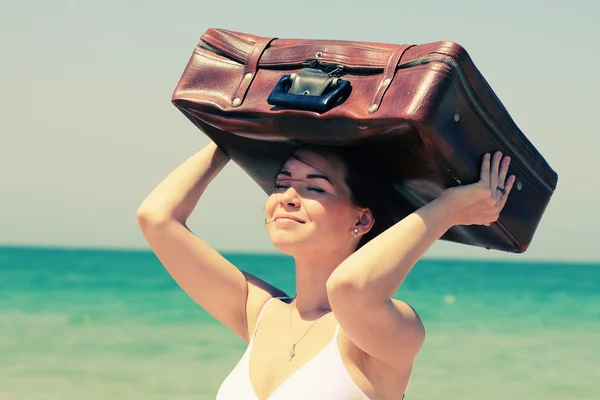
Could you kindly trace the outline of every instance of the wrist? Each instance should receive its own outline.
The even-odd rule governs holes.
[[[212,141],[211,141],[204,147],[203,151],[209,152],[211,155],[213,165],[219,165],[221,166],[227,164],[230,159],[229,155],[225,152],[222,148]]]
[[[417,211],[430,227],[434,225],[441,235],[458,223],[455,219],[456,213],[453,203],[450,198],[442,195],[426,205]]]
[[[213,146],[214,144],[216,154],[222,158],[224,158],[228,160],[230,159],[230,157],[226,151],[221,147],[213,143]]]

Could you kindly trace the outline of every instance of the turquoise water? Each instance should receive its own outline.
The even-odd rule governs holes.
[[[244,343],[196,305],[175,284],[151,252],[101,251],[19,248],[0,248],[0,399],[213,399],[219,385],[244,351]],[[410,303],[421,315],[427,328],[427,341],[419,356],[406,400],[479,399],[600,399],[600,265],[432,260],[425,260],[418,263],[396,296]],[[293,265],[290,258],[272,255],[225,254],[234,263],[293,294]]]

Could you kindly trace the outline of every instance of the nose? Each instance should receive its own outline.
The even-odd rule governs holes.
[[[296,191],[293,187],[289,187],[285,192],[278,194],[278,201],[282,206],[286,206],[299,207],[300,203],[300,200]]]

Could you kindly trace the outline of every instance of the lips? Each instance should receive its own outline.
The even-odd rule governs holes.
[[[304,224],[305,222],[293,216],[289,215],[279,215],[274,218],[274,221],[276,221],[280,219],[286,219],[296,221],[296,222]]]

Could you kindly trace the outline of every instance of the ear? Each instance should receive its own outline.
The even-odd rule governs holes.
[[[370,209],[365,208],[363,209],[359,209],[359,213],[355,227],[359,229],[359,234],[364,235],[370,231],[375,221],[372,214]]]

